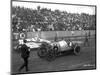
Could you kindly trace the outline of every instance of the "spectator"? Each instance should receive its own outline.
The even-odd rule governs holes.
[[[28,26],[34,25],[35,26],[35,30],[38,30],[36,29],[41,28],[42,31],[51,30],[74,30],[72,29],[77,30],[83,29],[85,30],[89,29],[93,29],[97,28],[95,26],[95,15],[91,15],[83,13],[82,14],[74,13],[67,13],[67,11],[63,11],[57,10],[53,11],[50,9],[44,8],[40,8],[42,7],[38,6],[36,11],[36,9],[30,9],[22,7],[13,7],[12,10],[13,8],[12,13],[12,24],[13,30],[14,32],[18,31],[20,32],[24,30],[22,29],[26,29],[27,31]],[[20,19],[20,20],[17,19],[21,18]],[[14,16],[15,15],[17,16]],[[53,26],[50,26],[51,25]]]

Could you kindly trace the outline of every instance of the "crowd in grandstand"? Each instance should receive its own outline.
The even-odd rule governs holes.
[[[91,15],[84,13],[79,14],[77,13],[69,13],[66,11],[54,10],[54,11],[50,9],[46,8],[42,8],[39,6],[38,5],[37,9],[33,9],[27,8],[16,6],[17,7],[12,7],[12,31],[14,32],[31,31],[48,31],[57,30],[61,31],[64,30],[62,31],[69,30],[85,30],[89,29],[94,30],[96,28],[95,25],[96,21],[95,23],[95,15]]]

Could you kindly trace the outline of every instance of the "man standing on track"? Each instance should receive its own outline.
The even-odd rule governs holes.
[[[21,57],[24,61],[23,65],[19,68],[19,72],[20,71],[25,67],[27,72],[28,71],[29,71],[28,67],[28,63],[29,53],[30,55],[29,47],[26,46],[26,39],[25,41],[24,39],[23,44],[20,49],[21,51]]]
[[[85,45],[89,46],[89,42],[87,33],[85,33],[85,37],[84,46],[87,46]]]
[[[89,40],[91,36],[90,29],[88,33],[89,38]]]

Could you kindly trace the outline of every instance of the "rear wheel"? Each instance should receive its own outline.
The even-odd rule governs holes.
[[[80,46],[75,45],[77,46],[74,47],[74,53],[75,55],[79,55],[80,53]]]

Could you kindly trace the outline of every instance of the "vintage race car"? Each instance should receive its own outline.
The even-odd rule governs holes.
[[[42,39],[35,37],[36,38],[28,39],[24,39],[28,42],[26,44],[28,48],[29,46],[30,50],[35,50],[39,49],[40,45],[44,42],[48,43],[49,45],[51,42],[51,41],[43,39]],[[21,46],[23,43],[23,39],[19,39],[18,41],[18,45],[13,48],[17,51],[19,51]]]
[[[80,53],[80,45],[79,44],[83,43],[81,42],[76,43],[76,41],[68,41],[62,40],[57,42],[47,43],[45,42],[40,45],[40,48],[37,53],[39,54],[37,55],[41,58],[46,58],[47,60],[51,60],[58,56],[64,54],[65,53],[69,54],[67,53],[72,53],[76,55],[79,55]]]

